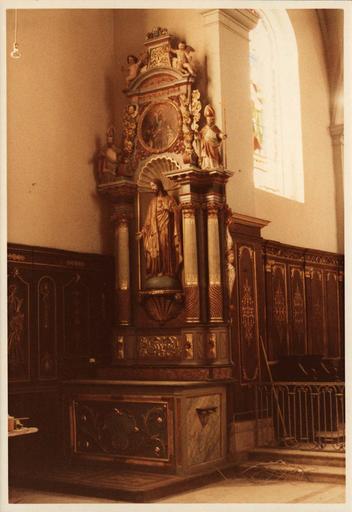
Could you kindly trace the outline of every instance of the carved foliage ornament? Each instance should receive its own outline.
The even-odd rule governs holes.
[[[241,322],[244,333],[245,341],[250,342],[253,338],[253,332],[255,324],[255,304],[253,299],[252,290],[247,277],[243,287],[243,295],[241,299]]]
[[[181,357],[182,353],[182,342],[180,337],[176,336],[142,336],[138,338],[138,356],[142,359],[177,359]]]

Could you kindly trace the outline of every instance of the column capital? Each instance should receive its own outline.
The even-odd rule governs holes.
[[[119,204],[113,204],[112,207],[111,220],[115,222],[117,226],[120,225],[124,225],[122,224],[128,225],[129,221],[132,219],[133,215],[132,208],[125,205]]]
[[[204,10],[202,13],[204,21],[204,25],[211,25],[216,24],[221,25],[247,39],[248,39],[248,32],[254,29],[260,18],[258,12],[254,9],[213,9],[211,10]]]

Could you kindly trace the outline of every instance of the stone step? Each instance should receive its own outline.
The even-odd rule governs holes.
[[[249,460],[240,466],[238,472],[238,476],[262,480],[274,479],[291,480],[296,480],[310,482],[330,483],[335,484],[345,484],[345,467],[317,465],[289,463],[282,460],[275,462],[270,462]]]
[[[323,451],[274,448],[257,448],[249,451],[248,457],[250,460],[267,461],[275,461],[282,460],[286,462],[294,463],[298,464],[320,466],[318,465],[345,468],[345,453]]]

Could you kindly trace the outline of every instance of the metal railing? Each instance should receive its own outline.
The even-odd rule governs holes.
[[[283,446],[302,449],[315,449],[322,450],[343,451],[345,447],[345,382],[275,382],[258,384],[256,388],[257,436],[257,446]]]

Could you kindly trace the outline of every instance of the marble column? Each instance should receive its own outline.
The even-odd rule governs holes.
[[[198,271],[197,237],[196,228],[195,209],[192,204],[182,204],[183,235],[184,245],[184,270],[185,300],[186,322],[200,322],[200,305]]]
[[[212,204],[207,204],[207,210],[208,216],[207,220],[208,230],[208,266],[209,288],[208,296],[209,302],[209,318],[210,322],[219,322],[223,321],[223,293],[221,279],[221,255],[219,231],[218,205]]]
[[[129,215],[125,212],[118,211],[114,212],[115,228],[115,284],[118,324],[123,325],[129,325],[131,320],[131,301],[130,278],[130,264],[129,241]]]

